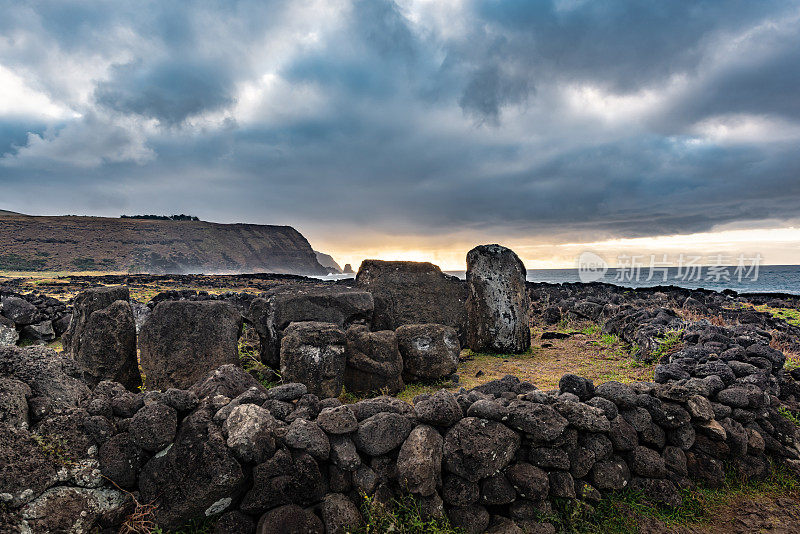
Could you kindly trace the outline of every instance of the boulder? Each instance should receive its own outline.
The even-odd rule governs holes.
[[[259,521],[256,530],[256,534],[325,534],[325,528],[322,521],[315,515],[311,512],[305,510],[297,505],[289,504],[271,510],[263,515]]]
[[[0,427],[5,426],[27,429],[29,424],[27,399],[33,394],[29,386],[23,382],[11,378],[7,378],[0,376]]]
[[[264,386],[259,383],[254,377],[235,364],[225,364],[211,371],[204,377],[193,385],[189,390],[196,398],[201,399],[212,397],[219,395],[232,399],[253,388],[264,390]]]
[[[148,389],[188,388],[207,375],[211,371],[225,364],[238,364],[238,339],[241,333],[243,323],[241,315],[232,305],[222,301],[164,301],[157,304],[151,315],[142,327],[140,337],[140,358]]]
[[[82,371],[62,353],[57,353],[49,348],[33,346],[24,348],[0,346],[0,375],[26,383],[32,392],[28,400],[30,420],[37,421],[49,415],[68,412],[82,405],[90,395],[90,391],[82,379]]]
[[[257,298],[253,300],[246,315],[249,323],[253,325],[259,336],[262,362],[274,368],[279,367],[281,343],[285,329],[293,322],[320,322],[331,323],[344,330],[355,324],[369,324],[373,311],[373,296],[366,291],[337,286],[331,287],[296,288],[280,291],[265,298]]]
[[[398,345],[397,337],[394,331],[390,330],[371,332],[363,325],[353,325],[346,331],[346,365],[344,379],[344,385],[349,392],[365,392],[385,390],[392,394],[396,393],[402,390],[404,386],[402,378],[403,362]]]
[[[68,329],[62,336],[62,342],[65,352],[76,353],[78,347],[73,348],[73,344],[80,345],[83,331],[92,313],[107,308],[116,301],[130,301],[130,294],[127,286],[101,286],[80,292],[73,301],[73,316]]]
[[[529,300],[525,284],[526,271],[524,265],[513,251],[498,245],[482,245],[471,250],[467,255],[467,276],[468,296],[467,301],[468,323],[467,345],[475,352],[522,353],[530,349]]]
[[[57,472],[61,467],[52,456],[48,455],[30,433],[26,430],[13,427],[0,427],[4,438],[0,441],[0,463],[3,467],[0,471],[0,493],[8,494],[2,501],[7,505],[16,507],[37,497],[57,481]]]
[[[21,331],[24,338],[35,342],[42,342],[46,343],[55,340],[56,334],[54,330],[52,321],[49,320],[38,323],[24,326]]]
[[[300,322],[291,324],[285,331],[281,344],[280,371],[284,381],[306,384],[309,392],[321,398],[336,397],[340,394],[344,380],[345,362],[345,334],[336,324],[319,322]]]
[[[440,483],[443,448],[443,440],[440,434],[432,427],[425,425],[420,425],[413,429],[402,445],[397,460],[397,474],[401,487],[410,492],[425,496],[429,496],[435,493],[437,487]]]
[[[460,345],[456,331],[451,327],[439,324],[412,324],[399,327],[396,331],[399,346],[403,361],[403,376],[406,381],[414,381],[437,380],[450,376],[455,372],[458,364],[460,352]]]
[[[461,343],[466,342],[466,288],[464,282],[455,277],[443,273],[438,266],[425,262],[366,260],[361,263],[356,279],[356,286],[373,294],[375,306],[372,324],[374,330],[390,329],[395,330],[401,326],[409,324],[436,323],[449,326],[455,329]]]
[[[37,312],[37,308],[26,300],[16,296],[6,296],[2,298],[2,315],[9,319],[14,323],[22,326],[32,324],[35,320]]]
[[[400,446],[406,439],[414,427],[414,423],[408,418],[399,414],[382,412],[372,416],[362,421],[354,436],[355,445],[360,450],[371,456],[380,456]]]
[[[146,458],[142,450],[134,441],[128,432],[122,432],[112,437],[99,448],[99,461],[102,474],[122,488],[130,488],[135,486],[138,478],[138,473]]]
[[[528,463],[519,462],[512,465],[507,468],[505,474],[507,478],[518,493],[520,497],[531,500],[538,501],[547,498],[549,490],[549,480],[546,472]]]
[[[286,445],[294,449],[306,451],[317,459],[323,461],[328,459],[330,452],[330,441],[325,433],[316,422],[310,421],[303,419],[295,419],[289,426],[284,440]]]
[[[129,429],[133,442],[142,449],[149,452],[156,452],[161,450],[171,443],[175,436],[177,428],[177,411],[173,408],[159,402],[153,402],[138,410],[130,422]]]
[[[514,457],[520,445],[520,436],[503,424],[493,421],[471,417],[466,417],[450,428],[445,437],[444,450],[444,462],[447,469],[460,477],[474,482],[498,472],[508,465]]]
[[[245,495],[239,507],[244,512],[250,515],[258,514],[281,505],[292,504],[308,506],[321,500],[326,493],[327,485],[316,461],[308,454],[304,452],[291,453],[281,448],[273,457],[253,468],[252,487]]]
[[[103,528],[121,522],[125,516],[133,511],[133,502],[130,495],[116,489],[108,488],[88,488],[60,486],[48,490],[34,501],[22,508],[20,514],[25,526],[21,531],[38,533],[53,532],[63,532],[78,533],[99,531]]]
[[[464,416],[463,412],[454,395],[445,389],[441,389],[433,394],[416,402],[415,405],[415,410],[420,421],[436,426],[449,427],[457,422]]]
[[[153,503],[158,507],[154,510],[153,521],[163,528],[175,529],[198,517],[224,511],[232,501],[232,497],[240,491],[245,481],[243,470],[226,444],[222,432],[212,421],[212,411],[208,405],[204,404],[185,418],[171,447],[164,454],[156,455],[148,461],[140,472],[138,485],[142,502]]]
[[[320,506],[319,512],[321,516],[325,529],[325,534],[347,534],[354,531],[358,531],[363,524],[363,520],[359,511],[355,504],[343,494],[339,493],[331,493],[326,495]]]
[[[224,513],[218,520],[214,526],[213,534],[251,534],[255,531],[256,523],[251,517],[237,510]]]
[[[73,307],[73,317],[68,330],[62,337],[64,349],[81,368],[88,383],[93,386],[103,380],[110,380],[121,383],[129,390],[136,391],[142,384],[138,366],[135,322],[129,299],[129,289],[123,285],[88,289],[76,295]]]
[[[227,436],[226,444],[234,453],[239,460],[246,463],[260,463],[275,452],[274,431],[276,421],[269,412],[263,408],[254,404],[240,404],[231,411],[224,424],[224,429]]]
[[[84,371],[84,376],[91,386],[103,380],[111,380],[121,384],[131,391],[137,391],[142,382],[137,359],[135,325],[130,303],[119,299],[106,308],[93,312],[82,330],[80,341],[73,339],[72,346],[72,357]]]
[[[358,429],[358,422],[349,405],[343,405],[336,407],[326,408],[321,411],[317,417],[316,422],[326,433],[335,435],[346,434],[354,431]]]

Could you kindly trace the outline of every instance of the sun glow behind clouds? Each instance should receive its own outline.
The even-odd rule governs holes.
[[[575,268],[577,258],[584,250],[598,253],[612,265],[618,265],[617,258],[622,255],[641,255],[638,261],[648,263],[650,254],[656,255],[658,262],[665,253],[673,264],[680,254],[703,257],[705,262],[714,262],[717,255],[722,255],[727,264],[736,264],[739,253],[751,258],[760,253],[763,264],[800,264],[800,227],[784,227],[780,228],[746,229],[732,229],[701,233],[637,238],[626,238],[558,244],[543,243],[519,238],[500,241],[518,254],[528,269],[546,269]],[[495,242],[490,239],[471,242],[460,236],[454,236],[449,245],[441,242],[441,237],[427,245],[424,238],[414,238],[414,243],[407,248],[398,245],[398,239],[388,246],[381,245],[341,247],[334,243],[327,249],[319,244],[314,244],[321,250],[331,253],[340,264],[350,263],[356,271],[363,259],[426,261],[436,264],[446,271],[464,271],[467,251],[477,244]]]

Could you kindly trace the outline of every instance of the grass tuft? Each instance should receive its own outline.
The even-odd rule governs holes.
[[[363,494],[362,513],[366,525],[357,530],[353,534],[381,534],[389,532],[396,534],[463,534],[463,530],[452,527],[446,518],[440,519],[432,517],[424,517],[420,503],[411,495],[406,495],[387,504],[383,504],[371,497]]]

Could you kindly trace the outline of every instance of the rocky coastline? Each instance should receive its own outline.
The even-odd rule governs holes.
[[[410,493],[426,517],[445,517],[464,533],[555,533],[548,519],[555,503],[567,500],[591,506],[612,492],[633,488],[664,508],[679,505],[681,488],[721,486],[729,468],[748,480],[765,477],[776,465],[800,474],[800,431],[791,418],[800,412],[800,370],[787,368],[787,355],[800,354],[800,326],[758,308],[800,310],[800,298],[789,295],[742,295],[664,286],[634,289],[602,284],[526,284],[524,268],[511,250],[491,244],[470,251],[466,282],[444,274],[435,265],[404,262],[365,262],[355,279],[327,283],[298,277],[261,281],[260,291],[170,290],[143,302],[132,301],[127,279],[114,279],[115,285],[85,288],[68,302],[0,287],[0,448],[0,530],[24,532],[147,532],[147,528],[177,529],[198,518],[215,517],[215,533],[288,532],[345,533],[363,528],[363,500],[388,504]],[[460,350],[522,354],[531,347],[530,326],[549,328],[569,321],[589,321],[628,343],[641,361],[655,363],[652,382],[594,382],[571,372],[560,378],[558,389],[546,390],[512,376],[457,390]],[[267,386],[242,367],[236,346],[245,325],[258,338],[258,359],[275,381]],[[407,384],[427,381],[454,385],[404,401],[393,396]],[[61,335],[64,353],[41,346]],[[339,398],[343,389],[363,397],[350,405]]]

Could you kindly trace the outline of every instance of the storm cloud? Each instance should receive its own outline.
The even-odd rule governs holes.
[[[98,2],[66,0],[31,4],[0,2],[0,83],[13,88],[15,106],[0,106],[0,209],[37,213],[192,213],[209,220],[293,224],[312,238],[356,233],[365,228],[379,235],[443,235],[459,231],[544,238],[551,235],[643,236],[706,231],[730,222],[790,221],[800,214],[800,1],[659,2],[566,0],[533,2],[521,0],[305,0],[298,2]]]

